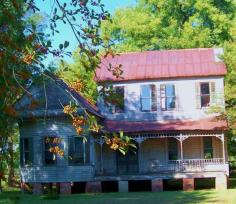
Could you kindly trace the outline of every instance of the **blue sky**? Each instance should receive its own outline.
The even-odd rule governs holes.
[[[58,25],[58,29],[60,32],[59,34],[55,34],[52,38],[52,45],[56,48],[58,48],[58,45],[66,40],[70,42],[70,46],[68,47],[68,51],[72,51],[75,50],[77,43],[75,38],[71,30],[68,26],[67,24],[59,23]],[[132,6],[136,4],[136,0],[101,0],[104,5],[105,5],[105,9],[109,11],[112,15],[116,9],[125,7],[130,6]],[[47,14],[51,14],[50,13],[52,6],[54,0],[46,0],[44,1],[40,0],[36,0],[36,3],[41,12],[43,12]],[[49,57],[45,62],[45,64],[47,64],[51,61],[55,61],[56,60],[52,58],[54,57]],[[62,2],[70,2],[70,0],[59,0]],[[72,61],[68,57],[64,58],[68,61]],[[48,30],[44,31],[47,32],[48,32]]]

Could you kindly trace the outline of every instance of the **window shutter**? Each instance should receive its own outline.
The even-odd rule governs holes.
[[[152,111],[156,111],[157,109],[157,95],[156,86],[154,85],[150,85],[151,87],[151,98],[152,102],[151,100],[152,104],[151,106],[152,110]]]
[[[217,98],[216,97],[216,93],[215,82],[210,82],[210,104],[212,105],[216,105]]]
[[[196,82],[195,86],[196,100],[196,108],[199,109],[201,108],[201,98],[200,87],[200,83],[198,82]]]
[[[74,137],[69,137],[68,140],[68,150],[69,160],[69,164],[73,164],[74,149]]]
[[[165,99],[166,101],[166,96],[165,85],[161,84],[163,85],[160,85],[160,89],[161,103],[161,110],[166,110],[166,103]]]

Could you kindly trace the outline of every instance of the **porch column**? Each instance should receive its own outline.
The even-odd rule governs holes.
[[[142,149],[142,142],[145,140],[143,138],[139,136],[139,137],[134,140],[138,143],[138,170],[140,174],[141,172],[141,167],[142,153],[141,155]]]
[[[99,142],[100,146],[100,171],[102,175],[103,173],[103,142],[101,138]]]
[[[225,138],[223,133],[222,136],[222,144],[223,158],[223,162],[225,165]]]

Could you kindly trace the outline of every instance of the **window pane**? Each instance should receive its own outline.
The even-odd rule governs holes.
[[[212,138],[210,137],[205,137],[203,138],[204,148],[204,158],[207,159],[213,158],[213,151],[212,142]]]
[[[178,143],[176,139],[172,138],[168,138],[168,156],[169,160],[177,160],[178,158]]]
[[[44,139],[44,149],[45,147],[44,152],[45,164],[55,164],[56,162],[57,157],[56,156],[56,155],[48,150],[52,147],[59,146],[61,149],[60,145],[61,147],[60,143],[58,143],[59,141],[59,139],[57,143],[56,141],[58,140],[54,140],[59,138],[57,137],[47,137],[45,138]]]
[[[120,112],[124,112],[124,86],[118,86],[114,88],[116,93],[116,97],[117,97],[114,104],[113,104],[115,107],[115,112],[119,113]]]
[[[75,151],[73,157],[74,164],[75,163],[84,163],[84,144],[82,138],[74,138],[75,144]]]
[[[24,138],[24,151],[29,151],[29,138]]]
[[[141,88],[141,97],[144,98],[151,98],[151,89],[150,85],[142,85]]]
[[[201,98],[201,107],[205,107],[209,106],[210,102],[210,95],[202,95]]]
[[[174,85],[168,84],[166,86],[166,97],[176,96],[175,95],[175,89]]]
[[[201,88],[200,86],[201,90],[201,94],[210,94],[209,83],[202,83],[200,84]]]
[[[150,98],[148,99],[145,98],[141,100],[142,110],[144,111],[147,110],[145,111],[150,111],[151,109],[151,99]]]
[[[175,97],[170,97],[172,98],[166,98],[166,105],[167,109],[171,109],[175,108]]]

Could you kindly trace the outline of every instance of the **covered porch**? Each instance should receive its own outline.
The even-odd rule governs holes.
[[[189,132],[156,133],[149,133],[129,134],[129,136],[133,138],[137,145],[137,150],[135,154],[130,152],[125,156],[123,156],[117,152],[115,152],[105,145],[102,138],[95,138],[95,154],[97,162],[95,165],[95,171],[96,175],[106,176],[133,175],[148,175],[172,173],[193,173],[216,172],[224,172],[227,176],[229,172],[227,158],[226,145],[224,133],[220,132],[196,132],[193,131]]]

